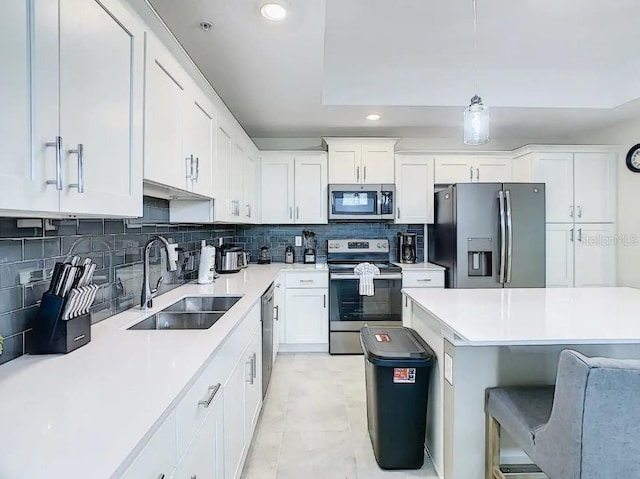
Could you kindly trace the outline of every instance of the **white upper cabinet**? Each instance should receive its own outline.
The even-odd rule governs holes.
[[[434,217],[434,157],[403,154],[397,154],[395,159],[396,167],[395,177],[396,181],[396,197],[397,201],[395,223],[406,224],[422,224],[433,223]]]
[[[231,218],[232,207],[231,200],[231,169],[233,149],[233,143],[229,126],[222,122],[222,118],[219,118],[218,125],[216,132],[216,164],[214,177],[216,197],[215,206],[215,221],[229,221]]]
[[[243,177],[245,160],[247,154],[243,146],[236,142],[234,146],[233,154],[230,171],[230,195],[232,208],[231,211],[232,220],[236,222],[240,222],[244,219],[243,208],[244,181]]]
[[[257,211],[256,202],[256,190],[257,186],[256,182],[257,160],[248,155],[245,154],[243,176],[243,207],[241,213],[244,222],[249,223],[255,223]]]
[[[294,204],[294,159],[293,155],[287,153],[275,154],[264,152],[262,158],[261,189],[262,199],[261,203],[262,213],[262,223],[269,224],[285,224],[294,222],[293,212]]]
[[[460,154],[453,156],[438,156],[435,160],[435,184],[449,184],[474,182],[489,183],[500,183],[512,181],[512,162],[511,158],[499,158],[488,156],[473,156]]]
[[[1,133],[4,146],[0,162],[0,179],[4,180],[0,201],[3,209],[67,215],[138,216],[142,213],[142,141],[144,73],[144,27],[118,0],[71,0],[20,2],[12,0],[3,5],[0,37],[9,48],[3,48],[0,57],[3,73],[0,95],[5,113]]]
[[[64,187],[61,197],[60,211],[72,213],[131,215],[131,211],[139,211],[141,199],[142,119],[144,36],[135,21],[130,19],[123,6],[115,1],[60,0],[60,110],[63,157]]]
[[[328,202],[327,171],[327,160],[325,152],[311,155],[296,155],[295,160],[295,223],[304,224],[326,224],[328,220],[327,206]]]
[[[30,133],[31,118],[30,73],[31,38],[36,32],[46,38],[57,35],[57,2],[44,3],[37,23],[32,24],[29,15],[29,3],[22,0],[8,0],[3,3],[0,18],[0,44],[6,47],[0,49],[0,102],[3,112],[0,118],[0,140],[3,146],[0,156],[0,180],[2,187],[0,194],[0,208],[46,211],[58,211],[58,191],[55,184],[46,185],[47,180],[56,180],[56,149],[46,147],[47,142],[55,142],[58,130],[58,122],[55,114],[51,125],[35,129],[35,142],[32,149]],[[46,75],[45,68],[49,67],[53,74],[45,80],[50,82],[54,97],[57,101],[57,61],[44,65],[35,65],[34,82]],[[53,111],[57,110],[57,102],[49,108]]]
[[[394,147],[399,139],[379,138],[366,139],[350,138],[324,138],[329,148],[329,156],[328,179],[329,183],[338,184],[354,184],[358,183],[371,184],[394,184]]]
[[[191,95],[185,105],[183,135],[183,156],[185,156],[185,162],[187,182],[187,189],[197,194],[207,197],[214,197],[213,182],[214,146],[214,137],[216,130],[215,110],[208,100],[202,95]]]
[[[615,155],[608,153],[575,153],[574,158],[574,169],[575,221],[583,223],[615,223],[616,187],[616,174]]]
[[[514,159],[514,181],[546,183],[546,222],[551,223],[613,223],[616,219],[616,174],[615,153],[601,149],[583,147],[582,151],[570,151],[581,147],[557,147],[558,151],[553,151],[547,147],[543,150],[527,151]]]
[[[269,224],[326,224],[328,195],[327,186],[327,155],[323,152],[264,152],[262,159],[262,172],[261,185],[262,199],[261,203],[262,213],[262,223]]]

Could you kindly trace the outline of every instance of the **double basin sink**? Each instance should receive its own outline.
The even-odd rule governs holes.
[[[143,320],[128,328],[130,330],[187,330],[208,329],[224,315],[242,296],[203,296],[201,297],[187,297],[174,303],[157,313]]]

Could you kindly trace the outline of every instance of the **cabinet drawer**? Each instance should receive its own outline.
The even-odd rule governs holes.
[[[324,288],[328,287],[328,273],[326,272],[291,273],[287,272],[285,275],[285,280],[286,288]]]
[[[176,463],[176,415],[174,411],[170,415],[151,438],[143,449],[120,479],[157,479],[162,477],[169,479],[173,473]]]
[[[402,275],[403,279],[402,280],[403,287],[408,288],[414,287],[429,288],[444,288],[444,271],[415,271],[413,272],[403,272]]]
[[[224,369],[223,364],[222,355],[218,354],[213,360],[180,402],[176,408],[177,430],[177,458],[181,458],[196,432],[209,413],[210,407],[218,396],[222,394],[222,389],[227,375],[232,371]]]

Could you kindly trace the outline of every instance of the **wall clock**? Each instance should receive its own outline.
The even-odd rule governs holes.
[[[626,164],[629,170],[636,173],[640,173],[640,144],[637,144],[630,149],[626,157]]]

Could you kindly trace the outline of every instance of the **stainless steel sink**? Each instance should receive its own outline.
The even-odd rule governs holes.
[[[241,299],[241,296],[200,296],[198,297],[187,297],[173,304],[162,310],[162,312],[226,312],[237,302]]]
[[[162,311],[128,328],[130,330],[185,330],[208,329],[223,316],[224,312],[166,312]]]

